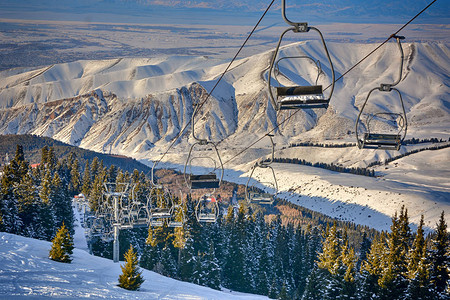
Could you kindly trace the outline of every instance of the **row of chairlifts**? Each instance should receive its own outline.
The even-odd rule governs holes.
[[[219,215],[219,209],[218,200],[215,194],[216,189],[219,188],[223,179],[224,171],[223,165],[217,146],[214,142],[198,138],[195,134],[195,128],[194,123],[195,110],[192,116],[192,136],[195,141],[191,146],[186,161],[183,172],[186,185],[191,190],[199,190],[204,194],[198,198],[195,208],[195,214],[196,218],[199,223],[212,223],[216,222]],[[194,174],[194,166],[199,164],[208,166],[207,171],[202,174]],[[198,105],[195,109],[199,109]]]
[[[105,241],[113,241],[114,227],[117,226],[121,229],[141,228],[145,228],[149,226],[166,226],[172,228],[177,228],[182,227],[185,221],[185,215],[183,205],[176,200],[168,190],[160,185],[153,184],[149,194],[140,199],[134,192],[134,186],[129,194],[129,184],[104,183],[105,191],[97,208],[94,215],[89,214],[85,214],[84,224],[87,231],[87,235],[91,237],[98,237]]]

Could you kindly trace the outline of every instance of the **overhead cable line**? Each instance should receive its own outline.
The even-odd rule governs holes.
[[[333,82],[336,82],[343,78],[347,74],[350,72],[357,66],[365,60],[385,44],[413,21],[425,11],[433,4],[438,0],[434,0],[430,3],[406,23],[400,27],[397,31],[389,36],[384,42],[379,45],[359,61]],[[293,111],[291,115],[287,117],[284,121],[278,124],[271,130],[267,133],[245,148],[229,159],[222,164],[225,165],[249,149],[264,138],[267,135],[271,134],[282,125],[285,123],[303,109],[298,109]],[[331,84],[325,88],[324,91],[333,85]]]
[[[434,0],[429,4],[412,18],[394,33],[390,35],[387,39],[374,49],[364,57],[348,70],[345,72],[338,78],[334,81],[336,82],[343,78],[345,75],[351,71],[362,62],[375,52],[385,44],[393,37],[395,36],[419,16],[426,10],[434,3],[438,0]],[[325,88],[325,90],[331,86],[331,83],[329,86]]]
[[[219,83],[228,71],[235,60],[248,41],[267,13],[275,1],[276,0],[272,0],[271,2],[249,34],[246,39],[237,52],[227,67],[216,82],[215,84],[204,100],[199,104],[198,104],[194,110],[193,115],[185,126],[180,132],[174,140],[169,146],[168,148],[160,158],[154,165],[158,164],[164,158],[180,137],[181,137],[192,122],[193,119],[196,114],[203,106],[212,94],[215,89]],[[194,122],[191,126],[195,126]]]

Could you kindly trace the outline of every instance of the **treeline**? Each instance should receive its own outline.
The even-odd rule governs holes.
[[[424,223],[422,218],[416,233],[412,234],[409,224],[407,212],[403,207],[399,216],[395,215],[392,219],[391,232],[384,232],[378,237],[372,241],[366,239],[358,256],[348,244],[348,240],[345,231],[337,229],[336,225],[327,228],[324,234],[324,241],[316,265],[307,280],[307,284],[302,299],[390,299],[394,300],[407,299],[450,299],[449,260],[449,237],[443,211],[435,232],[428,239],[424,235],[423,227]]]
[[[250,207],[241,204],[238,208],[229,206],[225,216],[220,216],[217,222],[201,226],[195,218],[194,213],[196,203],[188,198],[185,204],[188,218],[183,227],[172,229],[165,227],[150,227],[140,260],[140,266],[166,276],[217,289],[223,287],[236,291],[266,295],[272,298],[291,299],[298,298],[303,294],[306,280],[314,266],[318,251],[321,249],[321,232],[318,227],[308,227],[303,230],[290,224],[283,226],[279,215],[271,223],[267,223],[262,213],[253,213]],[[134,239],[137,234],[135,230],[134,235],[130,232],[128,238]]]
[[[313,147],[332,148],[340,148],[355,147],[356,145],[356,143],[351,143],[331,144],[318,143],[310,142],[301,142],[299,143],[291,143],[289,144],[289,148],[298,147]]]
[[[448,140],[445,140],[441,138],[436,138],[420,139],[412,138],[410,139],[405,139],[402,144],[405,145],[411,144],[428,143],[444,143],[442,142],[450,141],[450,137]]]
[[[118,168],[114,164],[107,168],[102,161],[95,157],[90,161],[85,159],[85,166],[81,165],[76,153],[72,152],[65,158],[58,159],[57,153],[53,147],[44,146],[41,150],[41,160],[33,169],[25,158],[23,146],[17,144],[15,154],[8,164],[4,166],[0,184],[1,189],[0,200],[0,231],[4,231],[38,239],[51,240],[57,230],[64,222],[70,233],[74,233],[74,220],[72,208],[72,202],[73,196],[81,192],[89,197],[91,209],[95,211],[104,191],[104,182],[116,182],[116,180],[125,180],[144,181],[144,173],[136,170],[131,174]]]
[[[21,145],[27,161],[31,164],[35,164],[41,162],[41,149],[45,147],[52,148],[56,156],[60,159],[68,159],[69,155],[74,156],[78,159],[79,165],[83,168],[87,161],[92,162],[95,158],[102,161],[105,166],[109,167],[113,165],[120,169],[132,173],[135,169],[141,172],[148,173],[151,169],[143,164],[132,158],[121,156],[95,152],[70,145],[53,139],[48,137],[42,137],[28,134],[26,135],[0,135],[0,152],[3,156],[0,156],[0,166],[6,163],[5,155],[8,154],[11,160],[16,150],[16,145]],[[109,151],[109,149],[104,150]]]
[[[296,164],[321,168],[337,172],[344,173],[374,177],[376,172],[367,168],[359,168],[361,167],[353,168],[348,168],[340,166],[333,164],[329,164],[320,162],[312,163],[307,161],[303,159],[293,158],[273,158],[273,162],[285,163]],[[265,161],[269,161],[268,159]]]
[[[375,166],[386,165],[391,162],[410,155],[424,151],[431,150],[438,150],[450,147],[450,144],[445,144],[443,145],[437,145],[424,148],[417,149],[395,156],[389,158],[384,160],[383,162],[379,161],[371,162],[373,163],[368,164],[367,168]]]
[[[0,184],[1,188],[0,201],[0,230],[29,237],[50,241],[59,227],[64,223],[70,232],[74,233],[73,226],[74,222],[73,213],[71,205],[73,193],[77,188],[75,184],[76,159],[72,156],[67,160],[58,160],[52,148],[44,147],[42,151],[42,159],[40,165],[35,168],[31,168],[25,158],[22,146],[18,145],[14,156],[8,165],[4,167]]]

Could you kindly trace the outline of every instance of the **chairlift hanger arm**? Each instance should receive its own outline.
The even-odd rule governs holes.
[[[404,58],[404,54],[402,46],[400,41],[406,38],[403,36],[391,35],[390,39],[391,38],[395,38],[397,43],[397,44],[400,54],[399,74],[397,79],[394,83],[390,84],[381,84],[380,87],[380,91],[389,91],[395,86],[399,83],[402,77],[403,63]]]

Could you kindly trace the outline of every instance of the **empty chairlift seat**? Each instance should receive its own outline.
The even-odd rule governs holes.
[[[320,108],[327,108],[331,99],[325,99],[323,93],[322,85],[314,85],[312,86],[304,86],[282,87],[278,87],[276,88],[279,107],[280,110],[295,109]]]
[[[369,149],[371,148],[376,149],[395,150],[399,150],[401,144],[402,136],[399,134],[394,134],[374,133],[365,133],[362,140],[363,148]]]
[[[211,189],[218,188],[221,181],[217,178],[216,174],[204,174],[202,175],[190,175],[189,179],[191,184],[191,189]]]

